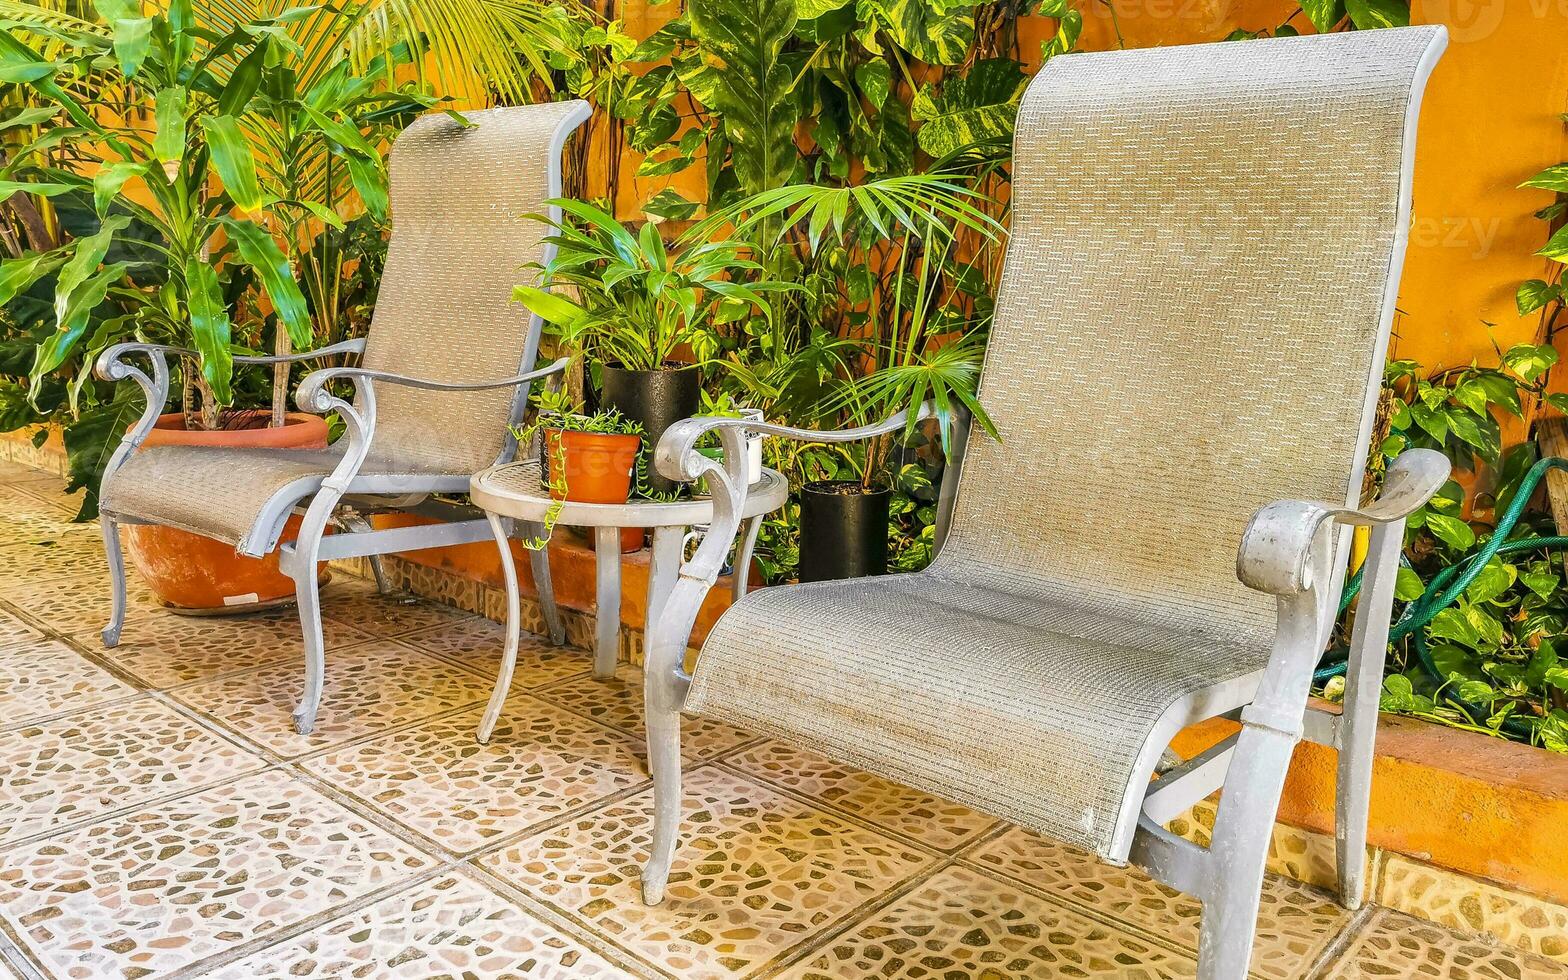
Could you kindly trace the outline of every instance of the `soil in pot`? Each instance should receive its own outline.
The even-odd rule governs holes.
[[[545,428],[543,451],[547,457],[546,480],[552,496],[585,503],[625,503],[630,495],[635,464],[643,440],[639,435],[597,433]],[[563,466],[564,488],[557,485],[554,468],[558,464]]]
[[[128,561],[163,604],[176,612],[193,615],[242,613],[293,601],[295,589],[293,580],[279,571],[277,551],[259,559],[237,555],[232,545],[175,528],[152,525],[127,525],[125,529]],[[183,414],[173,413],[162,415],[142,446],[191,445],[248,448],[322,449],[327,445],[328,429],[325,419],[312,415],[290,412],[283,427],[267,427],[270,412],[231,412],[218,430],[186,430]],[[301,522],[297,515],[289,517],[281,541],[293,541]],[[327,578],[325,562],[319,568],[322,582]]]
[[[859,481],[818,481],[804,484],[801,494],[799,582],[824,581],[885,574],[887,569],[888,524],[891,490],[882,486],[867,490]]]
[[[631,370],[607,364],[602,366],[600,401],[601,407],[615,409],[628,418],[641,424],[650,451],[656,447],[665,430],[676,422],[697,414],[701,405],[699,370],[695,367],[672,364],[661,370]],[[650,469],[648,481],[651,490],[669,494],[681,485],[662,476]]]

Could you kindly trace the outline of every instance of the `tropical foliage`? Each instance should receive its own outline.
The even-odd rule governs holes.
[[[762,266],[746,257],[751,249],[746,242],[700,235],[682,236],[667,245],[655,224],[647,222],[635,233],[599,207],[568,199],[550,201],[563,212],[560,220],[534,215],[551,229],[545,240],[558,250],[547,263],[534,265],[543,281],[571,287],[576,299],[531,285],[517,286],[513,296],[547,321],[559,342],[604,362],[633,370],[654,371],[676,363],[677,354],[689,354],[701,365],[717,352],[719,329],[746,316],[771,316],[769,293],[795,288],[793,284],[755,279]]]
[[[1549,516],[1529,507],[1531,471],[1539,459],[1535,443],[1526,441],[1503,452],[1498,436],[1499,417],[1523,417],[1528,402],[1541,396],[1542,377],[1558,356],[1550,346],[1520,345],[1501,354],[1501,369],[1471,367],[1426,377],[1412,361],[1396,361],[1388,367],[1386,397],[1388,428],[1380,456],[1387,461],[1412,446],[1446,452],[1459,470],[1474,473],[1485,490],[1470,495],[1458,481],[1451,481],[1407,523],[1405,562],[1397,582],[1395,618],[1415,617],[1422,625],[1395,642],[1382,708],[1568,753],[1568,659],[1562,636],[1568,629],[1568,588],[1563,575],[1561,540]],[[1334,678],[1324,690],[1331,697],[1340,697],[1344,681]],[[1451,592],[1452,602],[1435,611],[1422,607]]]

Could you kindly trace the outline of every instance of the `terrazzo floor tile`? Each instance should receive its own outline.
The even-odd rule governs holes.
[[[641,740],[645,739],[643,704],[643,675],[639,669],[622,663],[614,678],[601,680],[589,675],[571,679],[539,690],[537,696],[630,734]],[[754,736],[727,725],[699,718],[683,717],[681,727],[682,758],[690,765],[716,757],[750,741]]]
[[[0,645],[0,727],[11,727],[29,720],[133,695],[136,689],[118,679],[64,644],[39,637],[20,636]]]
[[[283,756],[295,756],[402,725],[487,699],[492,686],[479,676],[391,641],[379,640],[350,648],[326,651],[326,678],[320,711],[312,735],[299,735],[294,728],[291,715],[303,689],[303,665],[292,658],[208,682],[175,689],[172,695],[219,721],[222,725]]]
[[[1358,932],[1344,953],[1318,975],[1323,980],[1533,980],[1558,980],[1568,976],[1568,965],[1515,950],[1500,948],[1478,940],[1466,938],[1439,927],[1391,910],[1378,909]]]
[[[482,708],[447,716],[302,762],[303,767],[335,787],[362,800],[417,833],[454,852],[469,852],[504,834],[521,831],[545,819],[647,781],[640,757],[641,746],[629,737],[536,699],[517,694],[507,702],[505,713],[487,746],[474,739]]]
[[[19,543],[57,538],[81,527],[70,520],[75,512],[15,486],[0,485],[0,539],[10,542]]]
[[[881,778],[781,742],[769,741],[737,753],[724,763],[752,777],[765,780],[822,801],[879,826],[902,833],[932,847],[944,850],[956,849],[997,824],[995,819],[965,807]]]
[[[890,891],[936,859],[763,786],[712,766],[687,773],[682,836],[664,903],[651,908],[640,901],[640,863],[645,859],[652,825],[652,792],[614,802],[485,857],[481,863],[535,899],[547,902],[676,976],[692,980],[747,975]]]
[[[0,579],[0,596],[21,608],[34,620],[62,634],[97,635],[107,623],[111,612],[110,586],[107,578],[99,575],[80,575],[36,581],[29,577]],[[150,591],[133,574],[128,576],[127,597],[127,624],[154,616],[170,616]]]
[[[966,868],[953,865],[881,911],[875,912],[830,942],[817,954],[782,975],[793,980],[855,980],[859,978],[1029,978],[1035,980],[1050,978],[1145,980],[1194,977],[1196,965],[1188,958],[1055,905],[1004,882]]]
[[[618,980],[639,975],[615,965],[596,952],[537,919],[509,901],[489,893],[463,877],[446,876],[394,895],[360,912],[339,918],[303,935],[203,975],[224,980],[281,980],[306,977],[377,978],[381,980],[423,980],[434,977],[490,980],[507,977],[535,980]]]
[[[298,667],[303,663],[303,638],[296,610],[292,606],[231,617],[177,615],[162,608],[128,616],[118,647],[102,650],[96,630],[72,636],[72,640],[97,651],[101,656],[153,688],[172,687],[284,660]],[[333,622],[324,622],[324,633],[328,658],[341,649],[369,641],[373,637],[352,627]]]
[[[379,637],[393,637],[434,626],[451,624],[474,617],[470,613],[437,603],[402,594],[382,595],[376,592],[374,584],[365,580],[342,576],[323,591],[321,605],[323,619],[341,623]]]
[[[0,914],[34,956],[56,975],[79,978],[133,977],[164,973],[317,914],[432,866],[431,860],[301,784],[274,770],[11,849],[0,873]]]
[[[490,678],[497,676],[504,647],[505,631],[501,625],[483,617],[472,617],[419,630],[399,638],[403,643],[467,666]],[[510,689],[514,691],[530,690],[592,671],[592,653],[580,648],[554,645],[545,637],[523,632],[520,638],[516,670]]]
[[[1027,831],[1015,828],[975,849],[967,859],[982,868],[1012,877],[1061,901],[1071,902],[1097,916],[1113,918],[1149,935],[1176,943],[1196,953],[1201,906],[1197,901],[1154,881],[1136,868],[1118,869],[1105,865],[1087,853],[1055,843]],[[1272,980],[1291,980],[1305,976],[1335,936],[1348,924],[1351,915],[1326,895],[1301,884],[1270,876],[1265,882],[1251,967],[1252,974]]]
[[[6,543],[0,546],[0,582],[39,582],[68,577],[98,577],[107,583],[108,569],[102,541],[95,524],[79,527],[55,538],[23,543]]]
[[[69,715],[0,733],[0,843],[32,836],[219,782],[262,767],[263,760],[222,740],[166,704],[147,696],[84,709]]]

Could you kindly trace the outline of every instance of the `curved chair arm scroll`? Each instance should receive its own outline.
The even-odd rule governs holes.
[[[739,527],[748,491],[746,441],[748,434],[766,435],[802,441],[838,443],[862,440],[897,431],[908,424],[908,412],[900,412],[876,424],[841,430],[810,430],[739,418],[706,417],[681,420],[666,430],[654,451],[654,464],[659,473],[672,480],[688,482],[705,477],[712,494],[714,509],[712,520],[693,557],[682,564],[678,580],[657,630],[669,649],[684,649],[700,603],[720,572]],[[718,434],[725,455],[722,463],[696,451],[696,443],[709,432]],[[927,402],[918,408],[916,420],[934,416],[934,406]]]
[[[1271,503],[1258,510],[1244,532],[1237,559],[1237,578],[1254,589],[1286,598],[1311,588],[1314,547],[1322,527],[1330,522],[1366,526],[1382,525],[1401,521],[1429,501],[1448,479],[1452,465],[1442,453],[1426,449],[1413,449],[1401,454],[1388,467],[1381,494],[1362,509],[1316,502],[1288,500]]]
[[[117,470],[131,453],[140,446],[157,421],[168,399],[169,381],[167,353],[182,349],[153,344],[123,343],[109,346],[102,351],[95,363],[95,373],[100,379],[117,382],[129,379],[135,381],[143,390],[146,400],[144,411],[136,423],[129,428],[105,466],[104,477]],[[126,361],[125,357],[132,354],[145,354],[150,362],[150,374]]]

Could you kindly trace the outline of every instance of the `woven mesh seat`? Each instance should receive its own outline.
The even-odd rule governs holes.
[[[1116,862],[1127,860],[1140,800],[1164,743],[1158,723],[1172,705],[1230,683],[1231,703],[1205,705],[1213,715],[1247,702],[1276,632],[1276,601],[1238,582],[1235,557],[1247,521],[1266,503],[1289,499],[1358,502],[1400,242],[1399,210],[1410,107],[1438,32],[1418,29],[1079,55],[1052,60],[1028,88],[1017,119],[1009,245],[979,395],[1003,436],[969,443],[949,534],[932,569],[907,577],[762,591],[739,602],[716,625],[702,650],[685,709],[767,733],[1003,815]]]
[[[333,448],[318,451],[253,448],[164,446],[145,448],[132,456],[104,483],[100,511],[119,520],[156,523],[175,527],[235,545],[240,552],[259,556],[271,550],[276,541],[250,539],[263,513],[286,512],[297,502],[313,495],[341,459],[341,451]],[[373,453],[358,472],[361,477],[391,480],[401,476],[410,479],[410,492],[461,491],[467,488],[468,474],[451,474],[444,485],[435,485],[430,478],[440,474],[422,472],[419,464],[377,458]]]
[[[688,701],[688,710],[791,739],[796,744],[1036,829],[1084,849],[1104,851],[1102,801],[1118,804],[1125,793],[1144,739],[1170,705],[1219,682],[1260,670],[1268,658],[1267,645],[1243,646],[1177,628],[1087,614],[1080,608],[929,575],[912,575],[762,590],[739,605],[710,633],[709,649],[737,651],[704,665]],[[828,623],[854,623],[852,630],[822,628]]]

